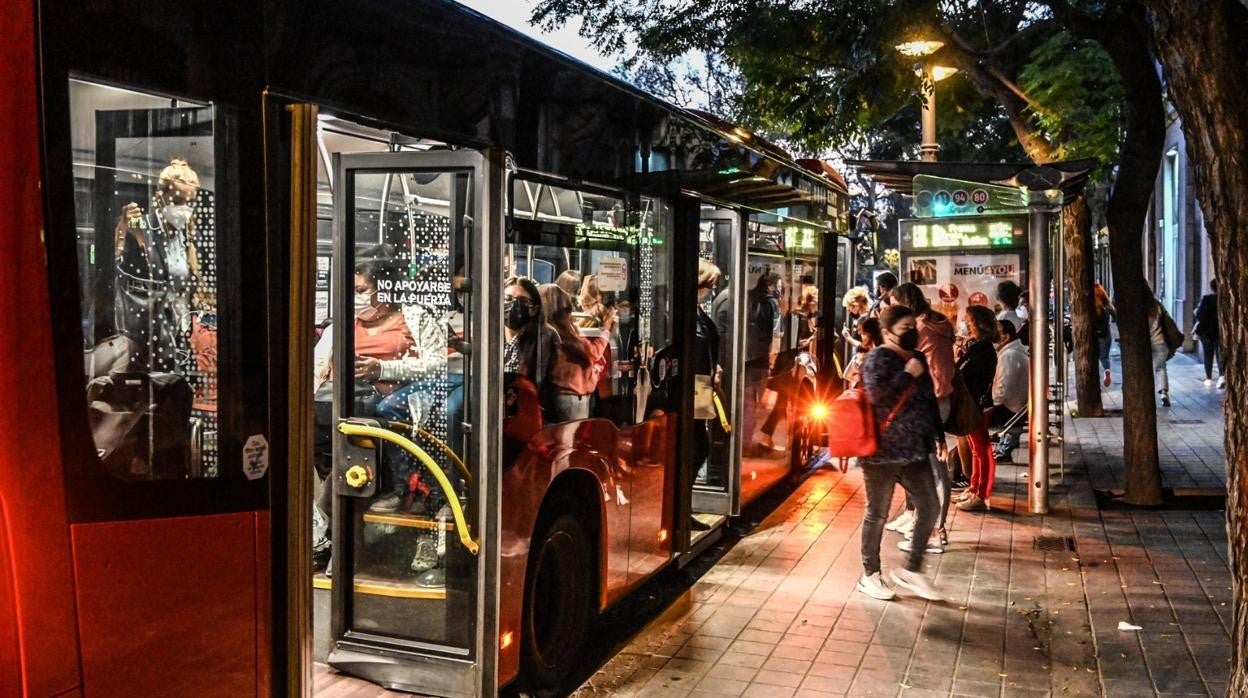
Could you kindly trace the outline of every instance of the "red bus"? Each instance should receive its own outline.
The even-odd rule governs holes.
[[[671,106],[572,61],[456,4],[439,0],[227,3],[190,0],[172,11],[82,2],[9,3],[0,15],[0,77],[11,106],[0,153],[10,183],[0,194],[11,221],[0,233],[0,254],[13,261],[0,290],[0,618],[0,695],[304,695],[333,670],[399,690],[449,696],[491,694],[511,682],[549,689],[565,681],[594,618],[669,563],[685,561],[763,489],[804,469],[814,456],[803,411],[815,381],[829,378],[831,337],[818,322],[846,280],[836,272],[847,202],[844,186],[744,131]]]

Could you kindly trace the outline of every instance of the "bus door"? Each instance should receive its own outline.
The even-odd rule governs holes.
[[[744,246],[740,216],[736,211],[704,207],[699,230],[699,265],[704,261],[715,265],[720,273],[714,287],[700,293],[699,306],[715,327],[718,343],[714,348],[720,374],[699,372],[695,382],[694,458],[696,467],[692,503],[696,535],[699,528],[713,526],[725,516],[740,514],[742,433],[738,427],[742,424],[743,326],[744,316],[739,310],[744,304]]]
[[[497,691],[498,581],[500,370],[486,358],[502,354],[494,328],[500,327],[497,280],[501,274],[501,156],[464,150],[335,155],[333,317],[352,319],[331,328],[333,353],[327,373],[333,392],[333,557],[328,574],[332,581],[331,666],[391,688],[444,696],[492,695]]]

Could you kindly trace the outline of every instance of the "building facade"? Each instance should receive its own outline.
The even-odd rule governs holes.
[[[1194,180],[1188,166],[1188,155],[1181,123],[1173,109],[1168,107],[1168,124],[1161,165],[1157,174],[1143,241],[1145,275],[1155,295],[1187,336],[1184,349],[1192,352],[1196,347],[1190,336],[1194,325],[1193,313],[1202,295],[1208,292],[1210,282],[1213,277],[1212,244],[1207,234]]]

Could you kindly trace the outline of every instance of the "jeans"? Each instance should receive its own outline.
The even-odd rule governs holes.
[[[557,422],[564,422],[585,419],[589,417],[590,411],[590,396],[567,393],[561,393],[554,396],[553,401],[554,413],[552,421]]]
[[[1152,349],[1153,367],[1154,373],[1161,375],[1156,384],[1157,389],[1161,392],[1168,392],[1169,387],[1168,378],[1167,363],[1170,356],[1170,351],[1166,345],[1163,344],[1159,345],[1154,345]]]
[[[1211,380],[1213,376],[1213,367],[1216,359],[1220,375],[1222,372],[1219,348],[1219,340],[1215,337],[1201,337],[1200,341],[1202,349],[1203,359],[1206,378]]]
[[[1112,344],[1112,336],[1097,337],[1098,349],[1098,357],[1103,370],[1108,371],[1111,369],[1110,358],[1110,351]]]
[[[880,547],[884,528],[896,483],[900,483],[916,506],[916,516],[911,548],[905,566],[906,570],[917,571],[921,569],[925,548],[937,517],[938,503],[930,460],[900,464],[872,464],[862,468],[865,483],[866,505],[861,534],[861,551],[864,573],[870,575],[880,571]]]
[[[939,529],[945,528],[947,516],[951,502],[951,491],[952,485],[947,463],[934,454],[929,454],[928,459],[933,478],[934,489],[937,497],[938,515],[934,526]],[[926,538],[915,538],[926,542]]]
[[[410,421],[412,417],[409,400],[414,394],[431,397],[423,402],[433,415],[424,415],[430,420],[424,424],[431,431],[439,431],[430,427],[433,419],[443,418],[447,420],[448,445],[463,458],[464,451],[462,422],[464,417],[464,374],[451,373],[433,379],[413,381],[399,388],[381,400],[377,406],[377,416],[391,421]],[[401,496],[407,493],[408,480],[415,467],[415,462],[411,456],[397,447],[389,447],[386,452],[393,455],[387,458],[387,465],[392,475],[392,490]],[[444,387],[449,388],[446,399],[445,416],[439,415],[434,398],[439,390]]]

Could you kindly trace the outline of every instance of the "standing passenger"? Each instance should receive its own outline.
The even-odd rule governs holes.
[[[590,411],[590,396],[595,390],[604,367],[604,356],[607,340],[600,336],[591,341],[582,337],[572,318],[572,298],[556,284],[544,284],[539,289],[542,310],[547,323],[553,331],[554,358],[545,386],[553,421],[561,422],[588,418]]]
[[[867,501],[861,533],[861,545],[864,573],[857,585],[858,591],[884,601],[893,598],[894,592],[882,582],[879,550],[883,529],[895,486],[899,482],[916,506],[914,538],[923,541],[929,540],[938,512],[938,505],[931,465],[933,453],[943,460],[945,454],[944,433],[937,409],[932,380],[921,354],[917,350],[919,336],[913,311],[897,304],[882,310],[879,320],[885,344],[869,353],[862,370],[863,384],[881,429],[876,454],[861,459]],[[895,584],[926,599],[937,601],[942,598],[921,571],[925,546],[917,545],[910,550],[903,570],[894,571],[892,577]]]
[[[707,482],[710,449],[709,424],[716,416],[713,401],[714,390],[719,381],[719,337],[715,322],[702,310],[702,303],[712,294],[719,281],[720,271],[716,265],[703,259],[699,261],[697,295],[695,303],[696,315],[694,355],[695,389],[693,430],[693,461],[697,469],[697,481]]]
[[[921,289],[914,283],[905,283],[896,287],[891,294],[892,304],[911,308],[916,318],[916,327],[919,338],[918,351],[924,356],[932,381],[940,419],[942,424],[949,419],[954,375],[956,370],[953,353],[954,331],[952,324],[944,315],[932,309]],[[951,483],[946,463],[933,461],[931,465],[940,505],[940,511],[936,525],[937,530],[944,530],[951,498]],[[903,534],[913,527],[913,517],[909,522],[893,523]]]
[[[989,444],[986,419],[982,411],[990,406],[992,388],[997,368],[997,356],[994,344],[998,339],[998,324],[990,310],[980,305],[967,308],[967,320],[971,339],[958,366],[969,393],[974,401],[980,421],[966,437],[959,437],[960,444],[964,439],[969,445],[971,471],[970,484],[959,500],[958,509],[965,511],[982,511],[987,509],[995,478],[995,465]]]

